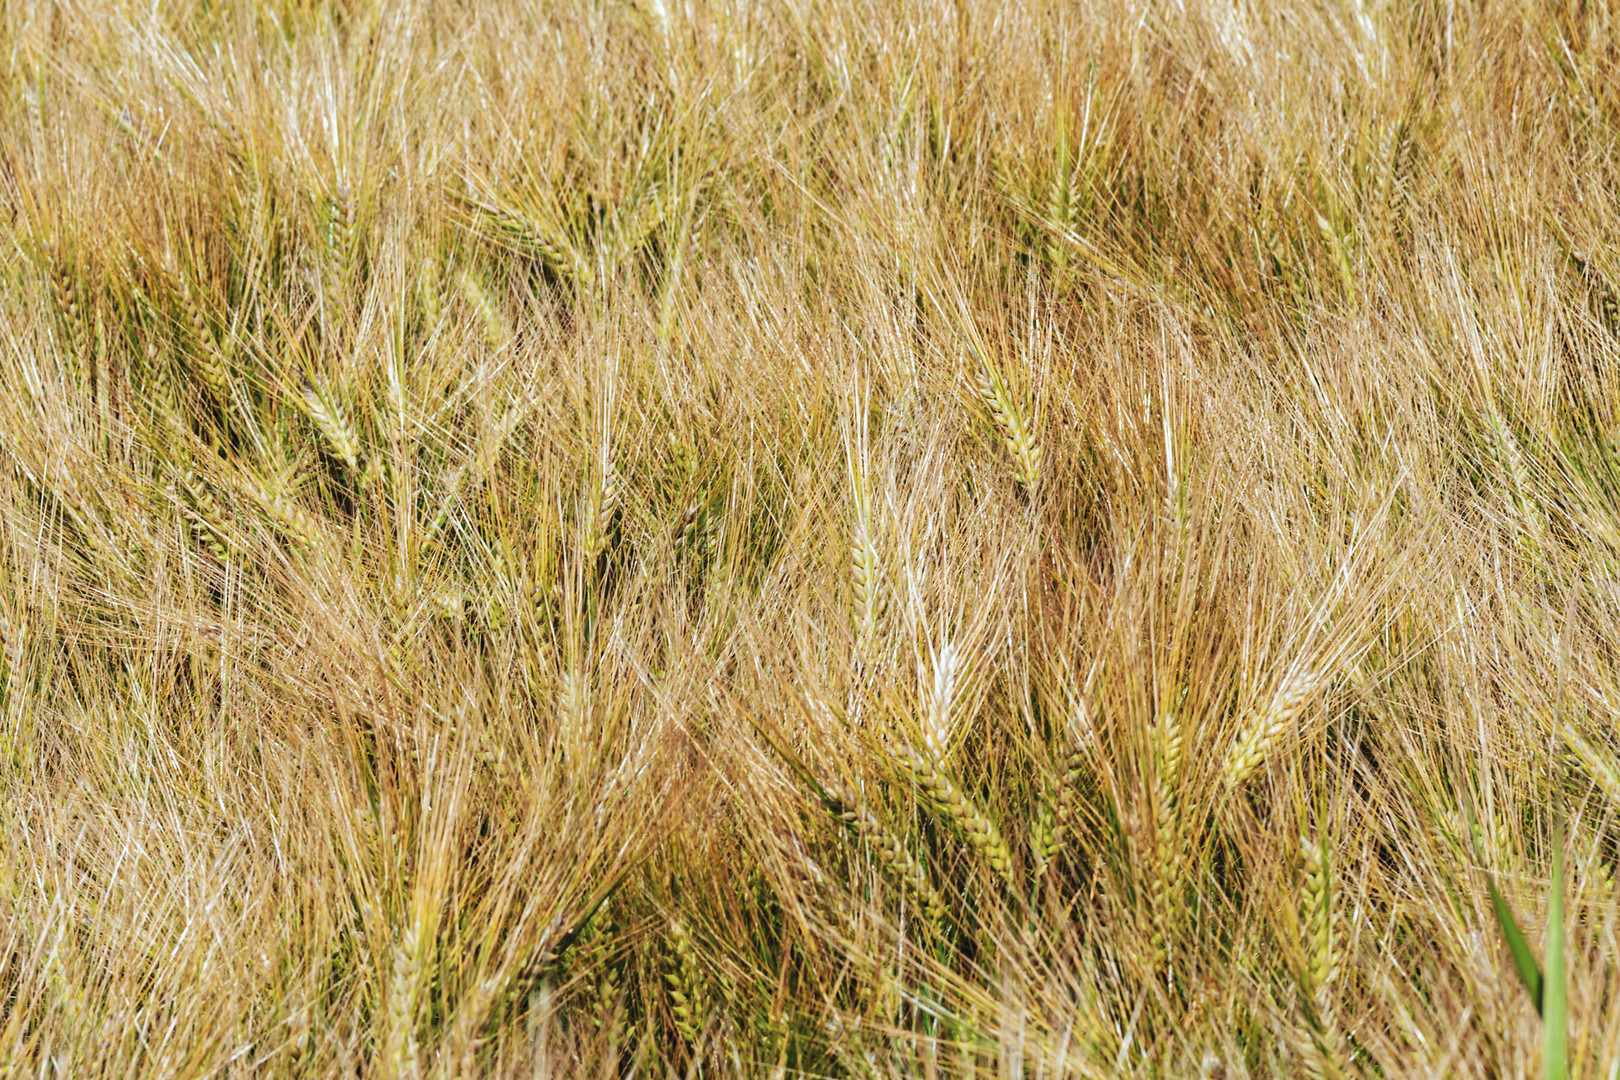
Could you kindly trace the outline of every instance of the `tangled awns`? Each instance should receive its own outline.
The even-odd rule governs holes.
[[[34,1077],[1607,1077],[1620,1057],[1620,10],[1600,0],[272,0],[0,1],[0,1073]]]

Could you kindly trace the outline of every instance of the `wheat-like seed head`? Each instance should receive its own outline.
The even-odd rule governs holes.
[[[341,404],[329,394],[320,392],[312,385],[306,385],[303,391],[303,400],[308,414],[326,440],[331,453],[351,469],[357,468],[360,449],[359,440]]]
[[[421,969],[420,943],[415,925],[413,924],[396,938],[391,954],[390,978],[385,1006],[385,1027],[382,1033],[387,1075],[397,1077],[411,1076],[416,1072],[419,1053],[416,1021]]]
[[[953,780],[931,754],[912,751],[904,761],[915,780],[945,817],[965,836],[969,843],[997,875],[1010,882],[1012,865],[1010,853],[1000,831],[994,822]]]
[[[835,783],[828,786],[830,811],[861,839],[876,849],[880,862],[917,898],[929,922],[937,926],[943,921],[947,910],[943,900],[934,886],[927,870],[911,853],[902,840],[885,827],[857,798],[849,788]]]
[[[878,585],[881,568],[878,552],[865,514],[858,514],[851,538],[851,575],[855,621],[858,639],[863,642],[869,640],[876,627],[879,603]]]
[[[604,464],[602,480],[594,495],[593,506],[587,522],[586,553],[592,561],[606,549],[612,520],[619,507],[622,482],[615,460],[609,456]]]
[[[1302,857],[1304,872],[1300,901],[1305,932],[1308,961],[1306,974],[1310,993],[1319,997],[1336,980],[1338,972],[1338,960],[1330,860],[1320,846],[1307,838],[1302,838]]]
[[[1560,731],[1571,761],[1586,772],[1616,807],[1620,809],[1620,774],[1609,759],[1575,730],[1572,726],[1566,723]]]
[[[1040,440],[1005,383],[986,365],[980,372],[978,391],[987,405],[1010,455],[1013,455],[1013,477],[1028,494],[1035,494],[1035,489],[1040,483]]]
[[[674,963],[665,976],[678,1029],[687,1042],[695,1044],[701,1036],[709,1014],[710,1004],[693,944],[681,920],[677,918],[670,920],[669,927]]]
[[[13,625],[5,615],[0,614],[0,662],[4,662],[4,669],[0,673],[10,679],[22,671],[22,650],[25,628],[25,624]]]
[[[442,311],[440,263],[436,257],[430,254],[422,257],[417,282],[418,301],[421,307],[425,324],[429,331],[435,330],[441,322]]]
[[[1316,679],[1306,670],[1302,668],[1294,671],[1277,690],[1264,712],[1251,714],[1228,756],[1225,771],[1229,783],[1234,787],[1242,785],[1263,765],[1270,752],[1300,713],[1316,688]]]
[[[255,492],[261,504],[287,538],[306,554],[312,554],[320,548],[320,531],[315,519],[290,498],[272,490],[262,489]]]
[[[961,691],[961,657],[955,642],[949,642],[939,649],[934,659],[931,682],[924,682],[924,708],[923,732],[924,744],[931,756],[945,755],[950,738],[951,723],[955,713]]]
[[[181,475],[178,483],[171,484],[170,493],[184,519],[197,539],[221,562],[225,562],[231,550],[223,526],[225,516],[222,509],[195,475],[189,470]]]
[[[328,203],[327,247],[338,287],[344,287],[353,283],[356,273],[360,246],[359,239],[357,203],[348,184],[340,182]]]
[[[1033,494],[1039,482],[1042,462],[1042,450],[1036,433],[1003,380],[985,364],[981,369],[979,391],[1012,458],[1014,465],[1014,478],[1029,494]]]
[[[507,340],[507,330],[498,307],[470,269],[466,269],[458,276],[457,281],[464,298],[477,316],[484,333],[486,343],[493,351],[501,348]]]
[[[187,316],[195,349],[194,356],[198,374],[216,405],[223,404],[228,394],[228,379],[225,361],[200,300],[187,275],[181,275],[181,294],[182,306]]]

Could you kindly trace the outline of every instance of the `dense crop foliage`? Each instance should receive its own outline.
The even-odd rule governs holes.
[[[7,0],[0,11],[0,1063],[32,1076],[1492,1076],[1533,1074],[1566,1012],[1570,1069],[1595,1078],[1620,1059],[1615,870],[1620,850],[1620,14],[1600,3],[869,0],[122,4]]]

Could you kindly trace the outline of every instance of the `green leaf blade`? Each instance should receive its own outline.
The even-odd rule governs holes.
[[[1543,990],[1544,982],[1541,970],[1533,957],[1526,939],[1520,929],[1507,903],[1496,887],[1493,881],[1487,878],[1487,885],[1497,920],[1519,976],[1530,994],[1539,1014],[1543,1011]]]

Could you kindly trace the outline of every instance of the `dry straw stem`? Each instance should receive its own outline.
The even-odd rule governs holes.
[[[1166,711],[1155,728],[1153,797],[1155,862],[1152,883],[1153,949],[1156,969],[1164,965],[1175,929],[1176,911],[1175,891],[1183,887],[1182,866],[1184,839],[1178,804],[1183,754],[1183,738],[1181,724],[1176,712],[1172,709]]]

